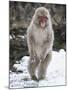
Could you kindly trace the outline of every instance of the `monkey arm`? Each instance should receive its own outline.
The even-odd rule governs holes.
[[[33,49],[34,45],[34,38],[30,32],[28,32],[27,35],[27,39],[28,49],[30,56],[31,60],[34,59],[34,54],[35,56],[34,51],[34,47]]]
[[[54,39],[54,36],[52,34],[50,37],[49,35],[47,41],[44,41],[43,49],[41,54],[40,59],[42,61],[44,61],[49,52],[53,51],[52,50],[53,43]]]
[[[52,49],[52,45],[51,47],[50,43],[47,42],[43,50],[42,51],[41,56],[40,54],[40,58],[41,62],[43,62],[48,54]]]

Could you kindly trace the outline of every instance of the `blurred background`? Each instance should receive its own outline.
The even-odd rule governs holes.
[[[53,26],[55,39],[54,42],[53,50],[58,51],[61,49],[67,50],[66,49],[66,5],[60,4],[55,4],[39,3],[35,3],[25,2],[9,1],[9,30],[10,28],[9,33],[9,46],[10,44],[9,49],[10,47],[9,51],[10,55],[9,60],[10,65],[9,63],[10,70],[15,71],[15,68],[14,70],[13,66],[15,63],[19,63],[19,62],[23,56],[25,56],[29,55],[27,46],[26,35],[26,31],[31,21],[33,15],[36,9],[37,8],[42,6],[47,8],[48,9],[49,9],[51,16]]]

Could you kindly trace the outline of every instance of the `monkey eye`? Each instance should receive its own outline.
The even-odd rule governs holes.
[[[39,16],[38,18],[41,20],[47,20],[49,18],[46,16]]]

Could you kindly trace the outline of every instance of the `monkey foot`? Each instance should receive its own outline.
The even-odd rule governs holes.
[[[32,80],[38,81],[37,77],[34,75],[32,76]]]
[[[45,79],[43,78],[45,77],[42,77],[38,78],[38,81]]]

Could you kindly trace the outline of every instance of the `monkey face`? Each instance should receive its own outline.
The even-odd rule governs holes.
[[[48,17],[47,17],[43,15],[44,16],[40,16],[38,17],[39,23],[39,25],[42,27],[40,28],[45,28],[47,24]]]
[[[36,24],[38,24],[41,28],[45,28],[47,26],[48,20],[48,15],[49,13],[47,9],[43,7],[39,8],[35,11],[35,20]]]

